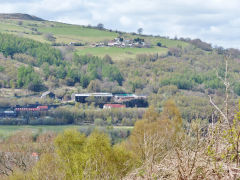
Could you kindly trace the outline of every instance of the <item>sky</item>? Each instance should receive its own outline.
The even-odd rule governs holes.
[[[129,32],[136,32],[139,27],[143,28],[143,34],[150,34],[154,35],[167,36],[171,38],[177,37],[192,38],[199,38],[206,42],[210,43],[214,46],[221,46],[225,48],[240,48],[240,0],[155,0],[66,0],[62,1],[56,0],[0,0],[0,13],[25,13],[37,16],[47,20],[58,21],[72,24],[87,25],[96,25],[100,23],[104,24],[104,28]]]

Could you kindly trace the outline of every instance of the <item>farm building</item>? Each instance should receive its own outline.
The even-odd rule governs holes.
[[[55,99],[55,94],[53,92],[49,91],[45,92],[41,95],[41,98],[48,98]]]
[[[115,103],[119,103],[123,104],[127,107],[148,107],[147,96],[140,96],[133,94],[115,94],[114,97],[114,101]]]
[[[85,103],[91,99],[92,97],[92,101],[99,101],[97,100],[101,99],[108,102],[111,101],[112,96],[113,97],[112,93],[84,93],[82,94],[75,94],[75,96],[74,97],[76,102]]]
[[[75,101],[75,102],[84,103],[89,103],[93,102],[100,107],[103,108],[103,105],[110,104],[114,103],[119,105],[120,104],[125,106],[126,107],[148,107],[147,96],[140,96],[133,94],[114,94],[114,95],[111,93],[84,93],[82,94],[73,94],[72,99],[76,100]]]
[[[118,108],[126,108],[126,105],[120,104],[105,104],[103,107],[103,109],[107,109]]]
[[[114,97],[114,101],[121,103],[125,101],[128,101],[134,99],[147,99],[147,96],[140,96],[133,94],[115,94]]]

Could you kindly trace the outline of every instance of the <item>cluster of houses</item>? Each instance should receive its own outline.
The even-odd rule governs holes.
[[[149,47],[151,46],[147,43],[143,41],[145,40],[140,38],[132,39],[116,38],[114,40],[103,42],[95,43],[90,46],[93,47],[117,47],[121,48],[128,47],[136,47],[141,48],[145,47]]]

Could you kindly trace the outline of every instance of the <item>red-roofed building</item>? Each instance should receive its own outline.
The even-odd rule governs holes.
[[[105,109],[118,108],[126,108],[126,106],[122,104],[106,104],[102,107]]]

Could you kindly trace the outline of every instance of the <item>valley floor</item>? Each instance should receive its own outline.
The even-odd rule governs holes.
[[[42,133],[52,131],[50,132],[55,132],[57,133],[62,132],[67,129],[76,129],[80,131],[86,131],[89,129],[99,128],[98,127],[98,126],[92,125],[53,125],[52,126],[46,125],[39,125],[35,126],[23,125],[1,125],[0,128],[0,137],[7,137],[16,133],[17,132],[25,130],[29,130],[32,131],[33,134],[36,134],[40,132]],[[124,130],[132,130],[133,126],[113,126],[113,129]]]

